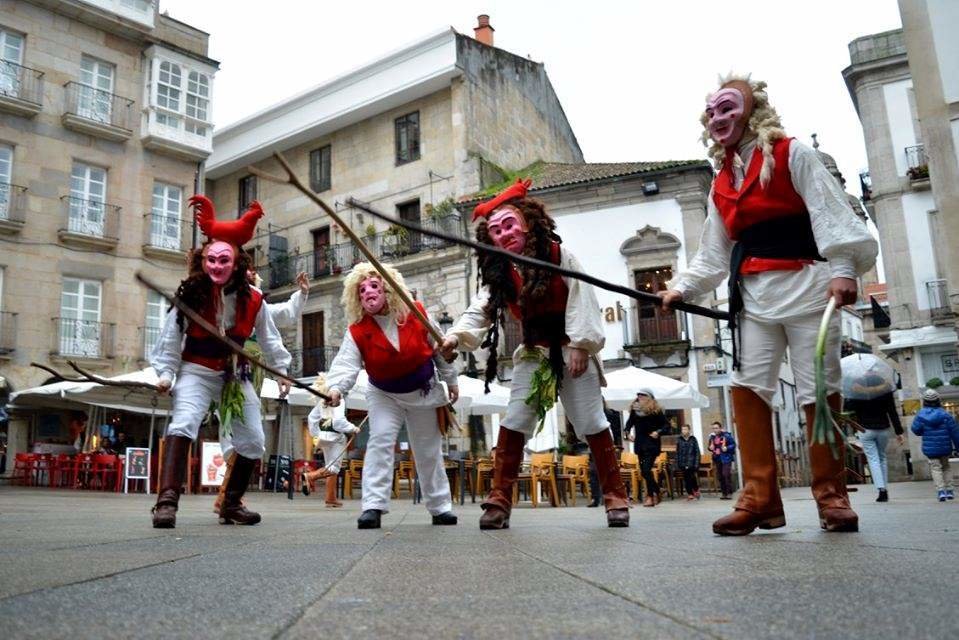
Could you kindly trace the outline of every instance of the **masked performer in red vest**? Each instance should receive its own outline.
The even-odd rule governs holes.
[[[711,139],[710,154],[718,170],[708,200],[708,213],[698,253],[663,295],[665,307],[678,300],[692,300],[715,289],[728,276],[734,363],[732,396],[745,486],[733,513],[713,523],[714,532],[721,535],[746,535],[757,528],[772,529],[786,525],[778,485],[771,405],[778,384],[781,362],[788,345],[800,404],[804,409],[809,440],[812,486],[822,528],[829,531],[858,531],[858,516],[850,507],[844,479],[844,454],[835,459],[828,445],[812,443],[815,401],[814,353],[822,314],[831,296],[841,306],[857,300],[857,278],[874,264],[879,245],[852,210],[838,181],[827,171],[814,150],[785,135],[775,109],[769,103],[764,83],[731,76],[708,98],[702,117],[704,145]],[[837,313],[828,334],[825,368],[830,407],[840,410],[840,325]]]
[[[498,434],[492,488],[483,506],[480,529],[508,529],[512,503],[512,491],[522,459],[525,439],[533,434],[545,406],[555,400],[557,391],[578,438],[588,441],[599,474],[609,527],[627,527],[629,522],[628,502],[601,396],[602,373],[596,356],[606,342],[599,306],[593,287],[546,270],[516,266],[501,256],[479,254],[478,259],[482,289],[445,338],[442,352],[449,356],[455,349],[474,350],[481,347],[490,349],[485,378],[491,382],[496,376],[500,328],[508,312],[522,324],[523,344],[514,352],[510,403]],[[577,259],[562,247],[553,222],[541,203],[526,196],[530,181],[518,181],[494,198],[474,208],[477,240],[519,254],[539,259],[582,272]]]
[[[331,365],[326,378],[334,408],[353,387],[360,371],[365,368],[369,377],[367,400],[369,416],[369,434],[362,476],[362,514],[358,520],[358,529],[380,528],[381,514],[388,512],[394,473],[394,449],[399,430],[406,425],[425,505],[435,525],[455,525],[458,519],[452,512],[452,499],[442,453],[442,442],[437,413],[448,401],[440,380],[447,382],[452,402],[458,397],[457,373],[453,367],[437,355],[429,333],[416,316],[409,312],[399,296],[391,290],[371,264],[364,262],[356,265],[345,279],[342,302],[349,325],[338,353]],[[395,282],[405,288],[401,274],[385,264]],[[427,313],[418,301],[420,312]]]
[[[251,366],[174,308],[168,315],[150,359],[158,375],[161,392],[173,388],[174,409],[164,442],[163,462],[157,503],[153,510],[153,527],[174,528],[179,496],[185,477],[188,451],[212,402],[217,404],[221,420],[228,420],[233,442],[232,469],[220,510],[220,523],[257,524],[261,518],[240,503],[256,464],[265,451],[259,398],[251,383]],[[201,195],[191,199],[200,226],[208,238],[202,249],[191,254],[189,276],[178,286],[177,297],[234,342],[242,346],[255,330],[267,364],[285,373],[291,360],[259,291],[249,285],[247,277],[249,258],[240,249],[252,236],[263,211],[256,202],[236,221],[216,221],[212,202]],[[281,395],[289,391],[289,381],[280,380]]]

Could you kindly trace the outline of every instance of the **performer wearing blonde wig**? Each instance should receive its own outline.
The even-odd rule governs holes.
[[[458,397],[457,375],[453,367],[435,353],[435,346],[427,330],[413,314],[408,312],[400,297],[386,284],[372,265],[364,262],[356,265],[346,278],[341,300],[349,326],[327,376],[331,406],[337,406],[343,396],[351,390],[361,369],[366,368],[370,382],[367,393],[370,429],[363,469],[363,513],[358,520],[358,528],[379,528],[381,515],[388,512],[393,477],[394,447],[399,430],[406,424],[425,505],[435,525],[454,525],[458,520],[451,510],[452,501],[443,459],[437,411],[447,405],[447,397],[439,381],[447,382],[452,402]],[[406,288],[400,273],[385,265],[399,286]],[[419,310],[427,314],[418,301]]]
[[[778,384],[780,366],[787,346],[791,348],[791,363],[810,435],[814,421],[815,381],[813,364],[819,321],[830,297],[840,306],[857,301],[857,278],[874,264],[879,245],[851,209],[840,185],[824,166],[814,150],[785,135],[775,109],[769,104],[765,83],[733,76],[721,79],[719,89],[708,96],[702,117],[704,145],[713,142],[709,152],[718,170],[707,203],[707,217],[697,255],[662,295],[664,308],[676,301],[690,301],[715,289],[728,276],[734,359],[732,399],[737,424],[744,488],[733,513],[713,523],[714,532],[721,535],[745,535],[757,528],[772,529],[786,525],[777,481],[776,458],[770,406]],[[831,531],[858,531],[858,517],[850,506],[845,485],[844,454],[835,459],[828,445],[813,443],[809,436],[812,486],[822,528]],[[839,320],[837,313],[829,330],[826,359],[826,377],[831,408],[840,409]]]
[[[324,460],[324,467],[315,471],[303,473],[302,488],[304,494],[309,496],[309,483],[321,478],[326,478],[326,492],[325,501],[328,508],[342,507],[342,503],[338,501],[336,496],[337,478],[341,468],[341,461],[346,452],[347,437],[358,432],[359,428],[348,421],[345,416],[345,409],[342,404],[335,408],[327,407],[324,401],[319,400],[308,416],[309,431],[315,442],[323,450]],[[312,387],[323,394],[329,393],[325,375],[319,374]]]

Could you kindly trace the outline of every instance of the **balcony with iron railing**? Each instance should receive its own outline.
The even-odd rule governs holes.
[[[168,259],[182,262],[187,250],[191,245],[192,239],[192,223],[186,219],[182,218],[175,214],[151,212],[144,215],[143,228],[143,254],[149,256]]]
[[[72,318],[57,317],[52,319],[54,326],[55,343],[53,347],[52,355],[61,359],[81,358],[91,360],[100,360],[113,358],[115,354],[114,348],[115,324]]]
[[[69,82],[64,85],[65,95],[65,110],[61,118],[63,127],[116,142],[123,142],[131,137],[134,113],[133,100],[77,82]]]
[[[629,330],[630,344],[624,344],[623,348],[635,361],[647,363],[651,360],[658,364],[650,366],[684,366],[688,361],[689,341],[682,325],[683,320],[682,315],[674,312],[664,313],[652,310],[652,315],[632,319],[635,314],[635,309],[630,315]]]
[[[17,313],[7,312],[0,312],[0,358],[8,358],[16,351],[17,338]]]
[[[353,242],[345,242],[304,253],[287,254],[271,258],[269,264],[260,265],[257,270],[269,288],[274,289],[292,284],[299,272],[306,272],[310,280],[338,274],[366,259]],[[396,262],[433,250],[454,246],[449,242],[393,226],[390,230],[364,237],[363,241],[376,258]],[[420,226],[459,236],[463,235],[462,219],[457,214],[422,220]]]
[[[14,234],[19,232],[25,224],[27,199],[26,198],[26,188],[8,183],[0,183],[0,233],[7,234]]]
[[[925,282],[930,314],[930,318],[933,323],[940,322],[950,322],[954,319],[954,314],[951,308],[948,291],[948,282],[944,278]]]
[[[65,225],[57,232],[62,243],[83,245],[103,249],[111,249],[116,247],[119,241],[119,225],[120,207],[97,200],[84,199],[70,196],[64,196],[60,199],[63,203]]]
[[[905,148],[907,172],[911,185],[915,188],[920,188],[929,185],[929,170],[928,161],[922,144]]]
[[[159,326],[140,326],[139,331],[141,336],[142,358],[144,361],[148,361],[154,346],[158,341],[163,328]]]
[[[5,111],[9,113],[30,118],[35,116],[42,110],[43,92],[43,72],[5,60],[0,60],[0,111]]]
[[[339,349],[339,346],[320,346],[301,349],[289,350],[292,358],[289,374],[296,378],[311,377],[328,370]]]

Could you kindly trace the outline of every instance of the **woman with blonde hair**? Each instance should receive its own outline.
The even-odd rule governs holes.
[[[646,495],[643,507],[654,507],[661,502],[659,487],[652,472],[656,459],[662,451],[660,436],[668,429],[668,424],[665,416],[652,391],[648,389],[640,389],[631,407],[630,416],[626,424],[626,431],[628,439],[634,442],[634,450],[640,461],[640,468],[646,489]]]
[[[324,467],[314,471],[303,472],[301,485],[304,495],[309,495],[311,483],[322,478],[326,479],[326,488],[325,500],[327,508],[340,508],[343,504],[337,500],[337,480],[341,466],[341,459],[346,454],[347,437],[359,432],[359,428],[348,421],[345,416],[345,409],[342,404],[336,408],[328,407],[324,401],[320,400],[311,411],[308,417],[309,431],[316,445],[323,451]],[[311,386],[324,395],[329,393],[325,375],[320,374]]]

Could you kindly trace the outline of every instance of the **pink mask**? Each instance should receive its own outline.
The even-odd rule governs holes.
[[[489,217],[487,222],[489,234],[495,246],[517,254],[522,254],[527,241],[527,228],[520,212],[512,206],[504,206],[495,210]]]
[[[724,147],[730,147],[736,145],[741,139],[746,127],[746,101],[742,92],[735,88],[727,87],[715,92],[707,99],[706,110],[708,129],[713,140]]]
[[[204,253],[202,262],[203,270],[217,286],[224,286],[230,279],[235,269],[235,256],[233,247],[228,243],[221,241],[215,241],[208,246]]]
[[[386,303],[386,291],[382,281],[379,277],[374,276],[370,276],[360,282],[358,290],[361,305],[365,313],[372,315],[379,314],[383,309]]]

